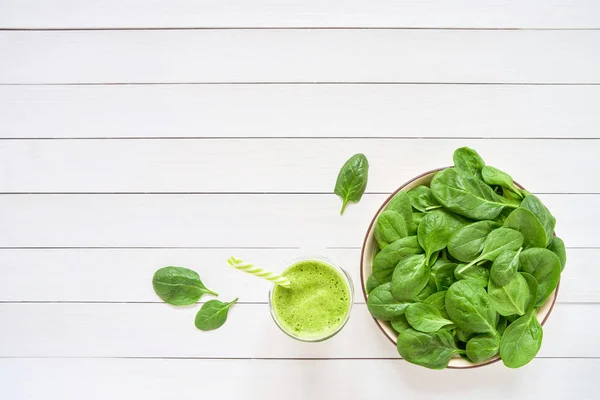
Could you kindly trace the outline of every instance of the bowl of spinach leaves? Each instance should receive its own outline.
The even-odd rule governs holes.
[[[382,331],[396,346],[399,353],[406,361],[432,369],[480,367],[501,360],[509,368],[519,368],[531,361],[539,351],[543,336],[542,326],[551,313],[557,295],[561,273],[566,263],[565,244],[554,232],[556,220],[539,199],[514,182],[510,175],[486,164],[473,149],[464,147],[456,150],[453,157],[454,166],[427,172],[404,184],[387,199],[377,212],[367,231],[361,254],[361,273],[362,287],[369,311]]]

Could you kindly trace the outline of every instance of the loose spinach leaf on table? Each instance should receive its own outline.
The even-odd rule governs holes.
[[[482,253],[474,260],[460,269],[458,273],[462,273],[467,269],[483,260],[494,261],[498,255],[507,250],[517,250],[521,248],[524,240],[523,236],[520,232],[507,228],[499,228],[492,231],[486,238],[484,242]]]
[[[410,236],[398,240],[388,245],[373,258],[372,272],[376,279],[383,283],[391,281],[391,278],[394,270],[400,261],[400,260],[409,255],[423,253],[423,249],[419,245],[417,236]]]
[[[488,289],[488,294],[492,305],[497,312],[503,316],[516,315],[523,315],[526,310],[526,304],[529,298],[529,286],[527,280],[520,274],[516,272],[505,285],[501,286],[496,285],[494,281],[490,281]]]
[[[519,258],[521,267],[521,271],[528,273],[534,276],[538,284],[538,290],[537,294],[536,307],[541,306],[550,295],[557,287],[560,277],[560,261],[557,255],[547,249],[534,248],[525,250],[521,253]]]
[[[485,166],[485,162],[478,153],[474,150],[468,147],[463,147],[456,149],[453,155],[454,167],[479,179],[482,179],[482,170]]]
[[[405,257],[400,260],[393,273],[391,284],[391,290],[394,297],[400,301],[407,301],[411,300],[421,292],[429,282],[430,273],[430,269],[427,265],[425,254],[417,254]]]
[[[394,211],[400,214],[403,218],[406,224],[408,231],[410,235],[414,235],[416,232],[416,227],[413,221],[413,215],[411,203],[407,192],[400,191],[392,198],[386,208],[386,210]]]
[[[211,300],[205,303],[198,312],[195,319],[195,326],[199,329],[205,331],[216,329],[220,327],[226,322],[229,308],[239,300],[237,298],[227,304],[218,300]]]
[[[481,171],[483,180],[486,183],[491,186],[499,186],[513,193],[520,198],[524,197],[523,196],[510,175],[494,167],[488,166],[484,166]]]
[[[424,213],[442,207],[433,195],[429,187],[422,185],[413,189],[408,192],[410,203],[412,207],[419,211]]]
[[[433,177],[430,186],[431,190],[436,199],[446,208],[455,213],[471,219],[480,220],[492,220],[496,218],[504,208],[516,208],[516,206],[508,203],[481,180],[460,172],[454,168],[449,168],[439,172]]]
[[[426,333],[420,332],[411,328],[401,330],[397,340],[397,349],[399,353],[406,361],[432,369],[444,369],[450,360],[458,351],[454,343],[452,335],[450,332],[444,329],[434,333]]]
[[[473,363],[480,363],[488,360],[498,354],[500,345],[500,335],[496,334],[479,334],[468,340],[466,347],[466,355]]]
[[[403,314],[410,303],[396,300],[393,296],[391,290],[391,283],[386,283],[375,288],[369,295],[367,299],[367,306],[369,311],[374,318],[384,321],[388,321],[399,315]]]
[[[490,270],[490,278],[496,285],[501,286],[507,284],[512,277],[519,269],[519,257],[522,249],[517,250],[519,251],[507,250],[499,254],[494,261]]]
[[[544,248],[546,247],[546,235],[543,227],[539,220],[532,212],[525,208],[517,208],[508,216],[503,225],[504,227],[513,229],[520,232],[524,238],[524,244],[525,248],[537,247]]]
[[[451,256],[460,261],[468,263],[476,259],[482,252],[485,239],[489,233],[490,233],[501,225],[492,221],[480,221],[468,225],[455,232],[449,239],[447,247]]]
[[[540,246],[545,247],[550,244],[553,238],[555,225],[556,225],[556,219],[545,206],[536,196],[529,194],[523,200],[520,207],[530,210],[539,220],[544,229],[546,236],[546,246]]]
[[[496,312],[492,306],[491,302],[487,293],[484,288],[469,280],[462,280],[453,284],[448,290],[446,294],[446,311],[451,319],[458,328],[471,332],[484,333],[495,333],[496,317]]]
[[[217,293],[206,288],[195,271],[186,268],[169,266],[157,270],[153,276],[152,283],[155,292],[162,300],[169,304],[179,306],[192,304],[198,301],[203,294],[211,294],[217,297]]]
[[[407,224],[403,216],[396,211],[386,210],[381,213],[377,219],[377,220],[374,232],[374,236],[380,248],[383,249],[390,244],[398,240],[408,236],[408,229]]]
[[[529,291],[528,298],[525,304],[525,312],[528,312],[534,309],[536,305],[537,299],[538,285],[537,281],[533,275],[524,272],[520,272],[520,273],[526,281],[528,285]]]
[[[540,349],[543,336],[543,330],[537,319],[534,311],[530,311],[516,320],[508,326],[501,337],[500,346],[500,356],[505,366],[512,368],[518,368],[524,366],[534,358]]]
[[[562,239],[556,236],[552,240],[550,244],[547,248],[551,251],[558,256],[561,266],[561,272],[563,271],[566,264],[566,250],[565,245]]]
[[[359,202],[366,188],[368,177],[368,172],[369,166],[368,161],[365,155],[360,153],[352,156],[342,167],[337,178],[334,190],[335,193],[342,198],[343,202],[340,214],[342,215],[349,201]]]
[[[450,235],[450,230],[444,214],[439,212],[435,212],[428,213],[420,222],[417,233],[420,246],[425,250],[426,257],[428,265],[432,265],[431,258],[433,254],[445,248],[448,242]]]
[[[418,331],[428,333],[436,332],[445,326],[452,325],[453,322],[443,317],[437,308],[432,305],[420,302],[410,304],[406,310],[405,315],[412,328]]]

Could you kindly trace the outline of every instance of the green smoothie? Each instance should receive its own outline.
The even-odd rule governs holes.
[[[317,260],[305,260],[297,263],[288,268],[282,275],[288,278],[291,282],[290,289],[275,285],[272,296],[272,307],[274,315],[282,329],[291,335],[306,340],[316,340],[327,337],[333,333],[345,323],[351,304],[351,295],[349,286],[343,274],[325,262]]]

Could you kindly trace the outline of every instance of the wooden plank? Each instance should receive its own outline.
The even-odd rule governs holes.
[[[282,246],[353,247],[360,246],[369,223],[388,195],[365,195],[359,204],[349,206],[343,216],[338,215],[341,205],[340,199],[332,194],[320,195],[174,195],[161,194],[153,195],[0,195],[0,219],[7,228],[0,230],[0,247],[87,247],[190,246],[197,247]],[[600,219],[600,195],[544,195],[540,197],[557,218],[557,232],[570,247],[599,247],[592,221]]]
[[[0,54],[4,54],[0,69],[0,84],[113,83],[266,82],[328,82],[489,83],[583,84],[600,83],[600,53],[595,51],[600,45],[600,31],[524,31],[412,30],[172,30],[164,31],[0,31]]]
[[[436,374],[433,381],[431,371],[397,360],[226,360],[154,359],[150,360],[130,359],[1,359],[0,364],[3,373],[0,379],[5,395],[12,399],[59,399],[63,400],[143,398],[149,400],[175,398],[183,400],[197,399],[200,393],[204,398],[245,398],[256,393],[264,400],[280,400],[283,392],[288,400],[301,400],[312,398],[388,398],[400,395],[415,399],[425,395],[432,400],[462,400],[466,395],[493,400],[506,399],[507,387],[513,400],[529,400],[532,393],[548,399],[563,398],[593,399],[597,391],[596,378],[600,372],[600,359],[538,359],[518,371],[508,369],[499,363],[468,371],[450,370]]]
[[[452,164],[452,151],[461,146],[470,146],[478,150],[488,163],[507,171],[530,191],[545,193],[600,193],[600,181],[593,177],[600,175],[600,165],[597,160],[600,149],[600,140],[486,140],[444,139],[426,140],[366,139],[238,140],[160,140],[10,140],[0,141],[0,158],[4,162],[0,174],[0,192],[229,192],[233,193],[248,192],[322,192],[331,193],[340,167],[353,154],[360,152],[366,154],[370,161],[368,192],[391,193],[402,183],[426,171]],[[225,174],[217,171],[233,171]]]
[[[199,306],[174,307],[163,304],[0,304],[0,317],[5,327],[0,331],[0,357],[177,357],[278,358],[399,358],[395,347],[381,332],[373,321],[364,304],[355,304],[348,325],[332,340],[319,343],[306,343],[293,340],[279,330],[272,320],[266,304],[238,304],[230,310],[227,323],[216,331],[203,332],[196,329],[193,322]],[[600,340],[600,304],[557,304],[545,326],[544,341],[538,357],[600,357],[600,349],[596,345]]]
[[[600,103],[600,86],[438,85],[219,85],[166,85],[82,86],[0,86],[0,136],[5,138],[92,137],[340,137],[561,137],[598,138],[600,127],[596,105]]]
[[[349,26],[364,27],[408,27],[493,28],[597,28],[600,15],[600,6],[592,0],[580,0],[576,2],[565,0],[534,0],[524,1],[494,0],[482,2],[475,0],[460,0],[450,3],[442,0],[420,1],[398,1],[386,0],[370,1],[367,8],[360,0],[305,0],[301,2],[232,0],[225,2],[182,0],[176,2],[165,0],[156,0],[149,3],[142,0],[92,0],[84,4],[70,0],[56,0],[50,3],[42,0],[4,0],[0,17],[0,28],[79,28],[214,27],[341,27]]]
[[[364,303],[360,285],[360,249],[224,249],[0,249],[0,302],[53,302],[161,302],[152,289],[150,281],[156,269],[169,265],[183,266],[198,271],[204,283],[225,298],[241,297],[245,302],[266,302],[269,283],[246,275],[227,267],[225,260],[233,255],[274,271],[282,271],[292,260],[312,253],[328,257],[336,262],[351,274],[356,290],[355,303]],[[600,279],[600,271],[596,266],[596,261],[600,256],[600,249],[568,249],[568,266],[562,277],[559,302],[600,302],[600,290],[596,284]],[[204,297],[202,302],[210,298]]]

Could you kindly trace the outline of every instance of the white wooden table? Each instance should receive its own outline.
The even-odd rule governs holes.
[[[365,399],[370,398],[485,399],[597,399],[600,370],[600,241],[597,227],[600,213],[600,3],[594,0],[460,1],[268,0],[88,0],[0,0],[0,379],[0,399]],[[507,170],[546,202],[558,219],[557,231],[568,245],[568,261],[555,310],[546,325],[542,349],[534,362],[517,371],[498,365],[467,371],[429,371],[403,362],[371,320],[359,291],[349,325],[334,339],[318,344],[297,343],[281,333],[270,319],[266,302],[268,285],[224,267],[230,254],[280,271],[287,260],[311,247],[338,258],[357,280],[361,240],[372,215],[389,192],[418,173],[450,163],[453,149],[465,145],[475,147],[489,163]],[[223,328],[207,333],[196,330],[192,322],[198,307],[173,308],[161,303],[149,284],[154,271],[167,264],[198,269],[205,283],[226,298],[241,297]],[[364,152],[372,163],[367,195],[339,217],[340,202],[331,192],[340,165],[354,152]]]

